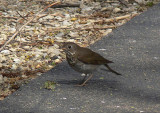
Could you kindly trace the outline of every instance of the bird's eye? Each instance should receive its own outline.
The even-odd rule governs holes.
[[[69,45],[68,48],[71,49],[73,47]]]

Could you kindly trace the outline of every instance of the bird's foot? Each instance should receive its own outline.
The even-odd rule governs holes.
[[[82,87],[86,85],[85,83],[81,83],[83,84],[78,84],[74,86]]]

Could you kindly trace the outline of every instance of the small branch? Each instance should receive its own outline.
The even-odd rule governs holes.
[[[128,7],[128,3],[127,5],[126,1],[122,0],[118,0],[120,3],[127,7]]]
[[[36,21],[37,21],[41,18],[45,17],[46,16],[59,16],[64,17],[64,16],[58,13],[54,13],[56,14],[42,14],[37,16]]]
[[[89,30],[96,29],[94,30],[106,29],[113,28],[113,29],[119,26],[106,26],[104,27],[96,27],[90,28],[92,27],[86,28],[76,28],[74,29],[85,30]]]
[[[107,3],[120,3],[117,1],[104,1]]]
[[[105,26],[103,27],[85,27],[87,28],[82,27],[84,28],[80,27],[75,28],[65,27],[58,27],[60,28],[56,27],[52,28],[52,30],[57,31],[62,30],[60,29],[71,30],[82,30],[80,31],[85,30],[89,30],[96,29],[94,30],[99,29],[97,30],[102,29],[115,28],[119,26]]]
[[[58,5],[58,4],[51,7],[52,8],[57,8],[70,7],[80,7],[80,4],[74,4],[64,3],[66,4],[62,4]]]
[[[113,29],[119,26],[113,26],[99,27],[84,27],[86,26],[79,28],[80,27],[76,28],[66,27],[60,26],[62,27],[57,28],[59,27],[53,27],[52,29],[56,31],[57,30],[65,29],[68,30],[76,30],[74,29],[78,30],[76,29],[80,30],[84,30],[99,29],[104,29],[113,28]],[[109,19],[104,20],[102,21],[107,23],[108,22],[112,22],[121,20],[125,19],[132,18],[138,15],[138,13],[134,14],[128,14],[123,16],[111,18]],[[43,24],[53,26],[52,24],[48,23],[40,23]],[[94,21],[92,22],[96,22],[98,21]],[[99,20],[98,22],[100,22]]]
[[[5,16],[0,16],[0,18],[4,18],[15,19],[19,19],[17,17]]]
[[[21,15],[18,11],[16,11],[19,16],[25,20],[28,20],[26,19],[25,18],[25,17]]]
[[[17,34],[27,25],[41,13],[43,12],[48,8],[54,5],[61,3],[62,2],[56,2],[54,3],[53,3],[50,5],[46,7],[42,10],[33,16],[32,16],[30,20],[28,21],[15,32],[13,36],[12,34],[12,37],[7,41],[5,43],[0,49],[1,52],[5,46],[9,43],[10,43],[10,41],[14,39]]]
[[[136,14],[128,14],[123,16],[112,18],[117,21],[120,20],[125,19],[130,17],[131,18],[132,18],[138,15],[138,13],[134,13]]]
[[[138,15],[138,13],[134,13],[136,14],[129,14],[122,16],[112,18],[104,20],[101,20],[106,23],[109,22],[119,21],[120,20],[130,18],[128,17],[132,18]],[[94,22],[98,22],[97,21],[94,21]],[[102,21],[98,21],[99,22],[100,22]]]

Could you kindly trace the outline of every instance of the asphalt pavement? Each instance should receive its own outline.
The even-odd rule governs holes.
[[[22,87],[11,95],[7,97],[2,101],[0,101],[0,113],[84,113],[82,112],[91,113],[156,113],[154,112],[160,113],[160,4],[148,9],[148,10],[140,15],[135,17],[124,25],[116,29],[110,34],[94,44],[90,46],[91,49],[99,53],[106,58],[114,62],[114,63],[109,65],[118,72],[119,72],[124,76],[118,76],[113,73],[103,70],[106,68],[103,67],[94,73],[94,77],[88,82],[87,86],[83,87],[78,87],[74,86],[76,84],[83,78],[79,73],[70,68],[66,62],[61,63],[51,70],[39,77],[22,86]],[[47,80],[57,82],[56,87],[54,91],[45,89],[42,87]]]

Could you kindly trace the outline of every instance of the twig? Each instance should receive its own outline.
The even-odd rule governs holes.
[[[103,29],[115,28],[119,26],[106,26],[104,27],[96,27],[90,28],[92,27],[86,28],[77,28],[75,29],[84,30],[89,30],[96,29],[94,30],[98,29],[96,30]]]
[[[46,16],[59,16],[64,17],[64,16],[58,13],[54,13],[56,14],[42,14],[37,16],[36,21],[37,21],[41,18],[45,17]]]
[[[26,19],[25,18],[25,17],[21,15],[18,11],[16,11],[19,16],[25,20],[28,20]]]
[[[102,21],[107,23],[108,22],[112,22],[120,20],[130,18],[128,17],[132,18],[138,15],[138,13],[134,13],[136,14],[129,14],[122,16],[112,18],[104,20]],[[96,22],[98,21],[93,21]],[[100,22],[99,20],[98,22]]]
[[[52,30],[56,30],[54,31],[63,29],[70,30],[76,30],[74,29],[83,30],[97,29],[102,29],[115,28],[119,26],[113,26],[99,27],[94,28],[96,27],[91,28],[93,27],[85,27],[87,28],[83,27],[79,28],[80,27],[76,28],[66,27],[60,26],[62,27],[57,28],[59,27],[53,27]],[[128,14],[123,16],[111,18],[109,19],[104,20],[102,21],[107,23],[108,22],[112,22],[120,20],[130,18],[128,17],[132,18],[138,15],[138,13],[134,13],[136,14]],[[48,23],[42,23],[40,24],[44,24],[48,25],[53,26],[52,24]],[[96,22],[98,21],[94,21],[92,22]],[[99,20],[98,22],[100,22]]]
[[[104,1],[107,3],[120,3],[117,1]]]
[[[70,7],[80,7],[80,4],[71,4],[67,3],[65,4],[55,5],[50,8],[57,8]]]
[[[36,19],[39,20],[41,18],[42,18],[46,16],[48,16],[48,14],[41,14],[43,15],[38,15]]]
[[[12,40],[13,40],[18,33],[27,25],[41,13],[43,12],[48,8],[54,5],[61,3],[62,2],[56,2],[54,3],[53,3],[50,5],[46,7],[42,10],[33,16],[32,17],[29,21],[28,21],[15,32],[13,36],[12,34],[12,37],[7,41],[5,43],[0,49],[1,52],[5,46]]]
[[[120,20],[125,19],[130,17],[131,18],[132,18],[138,15],[138,13],[134,13],[136,14],[128,14],[123,16],[112,18],[117,21]]]
[[[71,30],[81,30],[79,31],[85,30],[89,30],[96,29],[94,30],[99,29],[97,30],[102,29],[115,28],[119,26],[105,26],[103,27],[88,27],[84,28],[80,27],[75,28],[65,27],[61,27],[57,28],[59,27],[52,28],[52,30],[57,31],[62,30],[60,29]]]
[[[15,19],[19,19],[17,17],[5,16],[0,16],[0,18],[4,18]]]
[[[128,3],[127,5],[126,1],[122,0],[118,0],[120,3],[127,7],[128,7]]]

